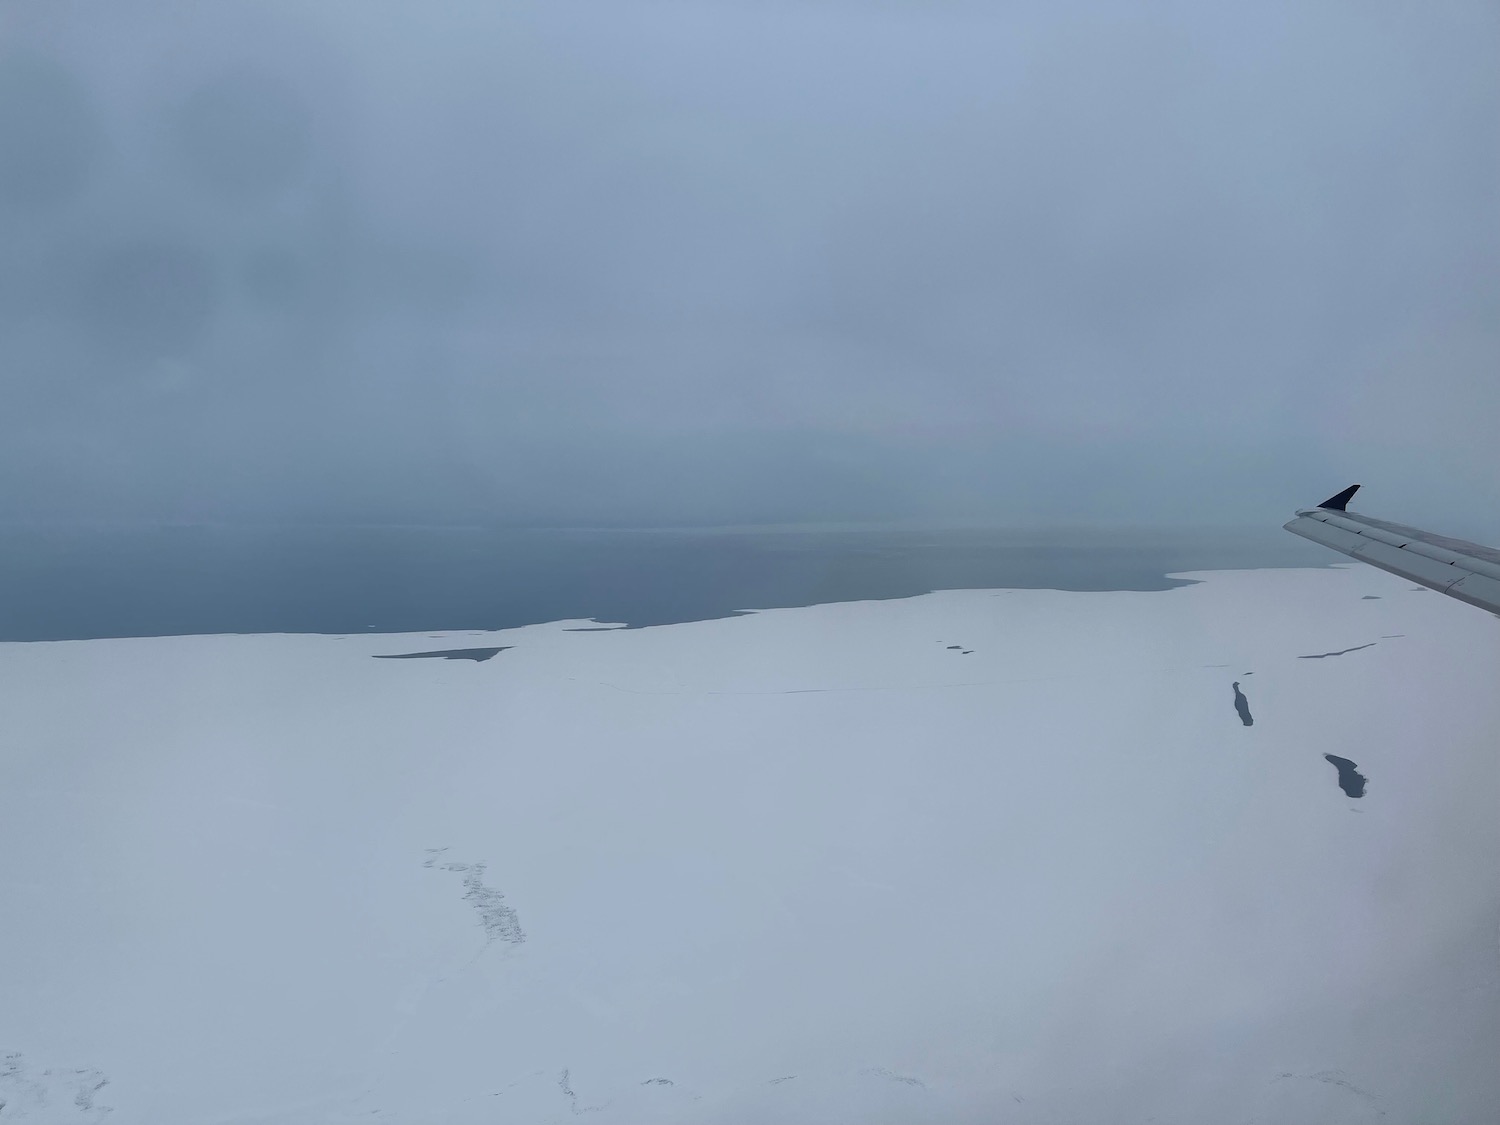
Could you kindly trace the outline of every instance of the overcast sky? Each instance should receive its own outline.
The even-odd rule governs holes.
[[[1500,13],[1492,2],[1123,3],[764,0],[185,4],[0,0],[0,517],[594,523],[904,520],[1110,523],[1267,521],[1361,479],[1367,511],[1479,536],[1500,531]]]

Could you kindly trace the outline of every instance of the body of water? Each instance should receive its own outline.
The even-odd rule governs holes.
[[[505,628],[562,619],[595,619],[638,627],[726,616],[742,610],[912,596],[938,589],[1019,587],[1077,590],[1160,590],[1179,584],[1164,575],[1178,571],[1329,564],[1330,553],[1275,528],[1246,530],[914,530],[910,529],[518,530],[440,528],[155,526],[107,527],[11,526],[0,530],[0,640],[19,641],[219,633],[307,632],[335,634]]]

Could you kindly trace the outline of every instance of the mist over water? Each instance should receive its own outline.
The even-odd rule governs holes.
[[[1479,0],[1409,8],[1280,0],[1237,8],[1189,3],[753,3],[748,0],[401,4],[370,0],[68,3],[7,0],[0,26],[0,519],[625,526],[802,522],[1268,524],[1358,478],[1388,514],[1486,542],[1500,538],[1491,420],[1500,412],[1500,227],[1493,210],[1500,187],[1500,14]]]

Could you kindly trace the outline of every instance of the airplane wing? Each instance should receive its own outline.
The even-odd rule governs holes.
[[[1346,511],[1348,502],[1360,486],[1353,485],[1312,509],[1298,510],[1294,519],[1284,525],[1286,530],[1476,607],[1500,614],[1500,550]]]

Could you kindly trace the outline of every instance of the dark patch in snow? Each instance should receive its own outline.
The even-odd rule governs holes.
[[[439,865],[441,870],[462,874],[465,890],[464,899],[472,904],[485,932],[488,944],[498,939],[513,944],[519,944],[526,940],[514,909],[505,904],[503,894],[495,888],[485,885],[483,881],[486,865],[480,861],[472,864],[453,862],[437,863],[448,848],[426,849],[428,857],[423,866],[429,869]]]
[[[504,903],[504,895],[497,890],[484,885],[483,878],[485,867],[481,862],[473,865],[463,880],[466,891],[464,898],[471,903],[478,914],[488,940],[502,939],[512,944],[520,944],[525,940],[524,933],[520,928],[516,912]]]
[[[961,650],[962,646],[960,645],[949,645],[945,647],[949,650]]]
[[[1372,1102],[1379,1100],[1379,1096],[1352,1084],[1344,1078],[1340,1070],[1328,1070],[1306,1075],[1300,1075],[1289,1072],[1282,1072],[1277,1076],[1277,1080],[1297,1080],[1312,1081],[1339,1087]],[[1384,1116],[1383,1110],[1380,1115]]]
[[[1338,772],[1338,784],[1345,794],[1352,798],[1361,798],[1364,794],[1367,779],[1358,771],[1356,762],[1334,755],[1324,754],[1325,760],[1334,765]]]
[[[666,1078],[659,1077],[644,1080],[640,1085],[651,1085],[674,1086],[673,1081]]]
[[[1232,684],[1234,692],[1234,706],[1243,725],[1248,727],[1254,724],[1246,696],[1242,693],[1238,681]]]
[[[479,662],[488,660],[513,646],[475,648],[430,651],[396,654],[374,654],[373,659],[416,659],[427,658],[453,660],[468,660]]]
[[[1365,595],[1359,600],[1381,600],[1379,596],[1371,595]]]
[[[98,1120],[112,1112],[112,1107],[95,1104],[96,1096],[111,1080],[97,1068],[50,1068],[35,1072],[28,1066],[22,1052],[12,1052],[0,1057],[0,1112],[7,1121],[28,1120],[31,1112],[47,1110],[46,1116],[35,1120],[57,1120],[59,1110],[55,1108],[65,1098],[70,1099],[76,1110],[90,1120]]]
[[[95,1109],[94,1100],[99,1091],[109,1084],[109,1079],[97,1070],[77,1070],[72,1073],[79,1083],[74,1098],[74,1104],[82,1111],[87,1112]],[[105,1113],[108,1109],[100,1107]]]
[[[867,1068],[859,1072],[865,1075],[882,1078],[914,1087],[925,1089],[925,1083],[921,1080],[913,1077],[898,1075],[883,1067]]]
[[[591,632],[614,632],[621,631],[622,626],[593,626],[589,627],[577,627],[564,630],[570,632],[578,632],[582,633]]]
[[[1394,639],[1401,638],[1405,636],[1404,634],[1395,634],[1393,635],[1382,635],[1382,639]]]
[[[607,1107],[611,1103],[607,1102],[599,1105],[584,1106],[579,1104],[578,1095],[572,1090],[570,1082],[570,1069],[564,1069],[559,1076],[558,1086],[562,1093],[569,1101],[571,1112],[576,1115],[599,1111]]]
[[[1298,659],[1321,659],[1336,656],[1372,647],[1379,642],[1370,642],[1366,644],[1345,649],[1317,654],[1299,656]]]
[[[789,1076],[783,1076],[769,1080],[768,1084],[780,1084],[795,1079],[797,1075],[791,1075]]]

